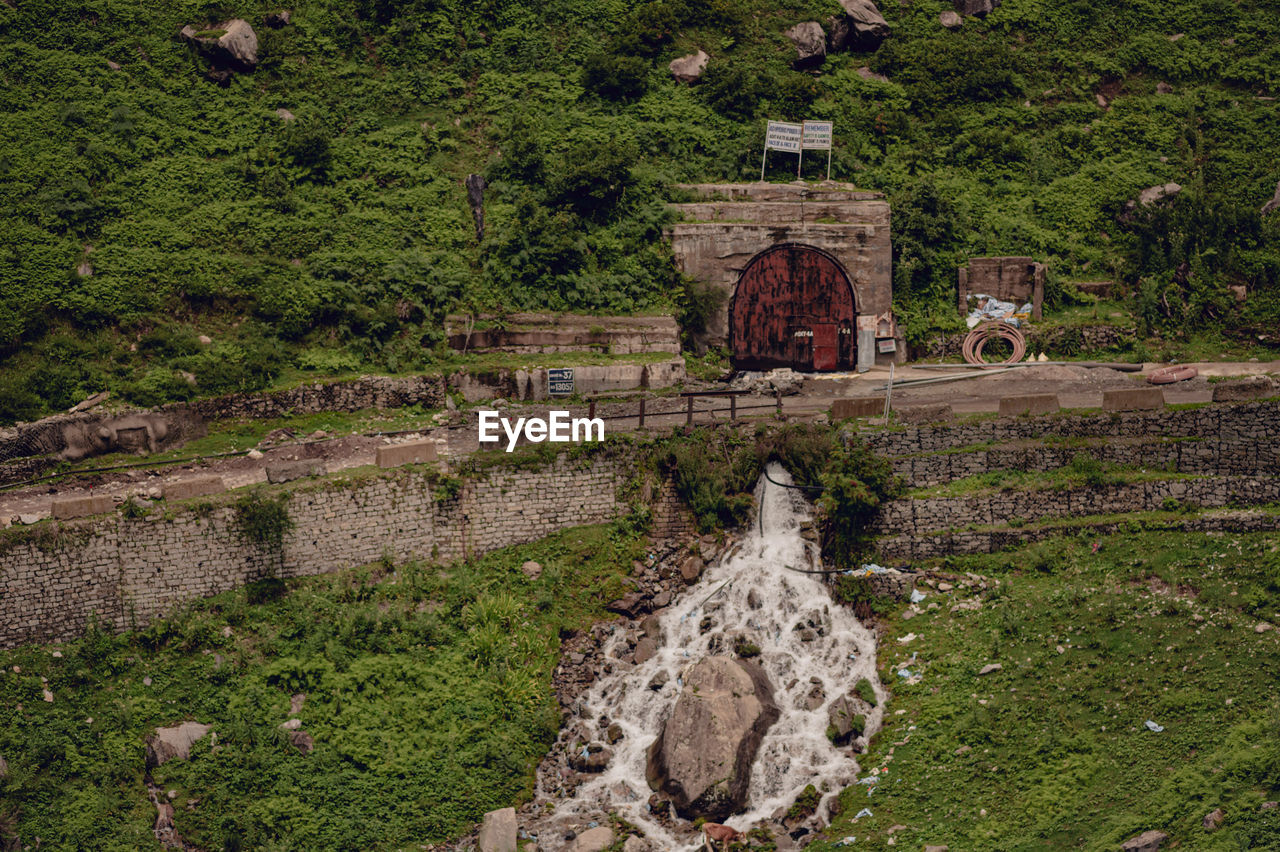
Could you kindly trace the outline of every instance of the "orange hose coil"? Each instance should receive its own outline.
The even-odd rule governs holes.
[[[995,321],[980,324],[972,329],[963,341],[962,354],[967,363],[978,365],[997,366],[1021,362],[1026,352],[1026,340],[1020,329],[1005,322]],[[1001,338],[1009,341],[1013,348],[1012,354],[1003,361],[996,363],[987,363],[981,355],[987,342],[996,338]]]

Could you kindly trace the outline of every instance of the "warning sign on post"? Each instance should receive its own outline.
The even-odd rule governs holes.
[[[765,148],[774,150],[790,152],[800,152],[803,130],[802,124],[769,121],[767,127]]]
[[[806,150],[830,150],[832,146],[833,123],[829,121],[807,121],[802,122],[802,147]]]

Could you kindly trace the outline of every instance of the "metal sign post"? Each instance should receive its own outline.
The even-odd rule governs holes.
[[[770,149],[787,152],[800,153],[801,149],[803,126],[795,123],[768,121],[764,150],[762,154],[761,181],[764,180],[767,153]]]
[[[813,121],[807,120],[802,123],[802,134],[801,157],[804,150],[820,150],[824,149],[828,151],[827,181],[830,181],[832,140],[833,134],[833,123],[829,121]]]
[[[797,154],[797,179],[801,179],[804,150],[828,150],[827,181],[831,179],[831,166],[833,130],[833,123],[829,121],[813,121],[807,120],[800,123],[769,121],[767,126],[765,143],[762,156],[760,181],[764,181],[768,150],[774,150]]]

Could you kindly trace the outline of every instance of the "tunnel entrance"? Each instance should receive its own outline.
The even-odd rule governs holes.
[[[840,263],[825,251],[798,243],[781,243],[762,251],[749,261],[737,282],[729,312],[730,338],[734,366],[739,369],[766,369],[785,367],[807,372],[852,369],[857,361],[856,324],[857,308],[852,283]]]

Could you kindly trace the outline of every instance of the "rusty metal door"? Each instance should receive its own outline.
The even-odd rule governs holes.
[[[817,323],[812,327],[813,337],[813,353],[812,362],[814,371],[833,371],[837,369],[838,363],[838,354],[837,327],[835,323]]]
[[[856,360],[855,347],[839,339],[839,329],[856,327],[856,308],[853,286],[839,262],[828,253],[810,246],[786,243],[768,248],[749,261],[737,284],[730,309],[730,334],[733,362],[740,369],[764,369],[787,366],[800,370],[831,371]]]

